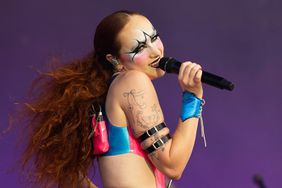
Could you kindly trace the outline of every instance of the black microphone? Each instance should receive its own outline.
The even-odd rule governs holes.
[[[234,89],[234,84],[231,82],[221,77],[205,71],[202,71],[202,75],[201,80],[202,82],[207,84],[221,89],[225,89],[231,91]],[[160,59],[159,66],[158,68],[160,68],[166,72],[169,73],[174,73],[178,74],[181,64],[182,63],[178,61],[173,58],[169,57],[164,57]]]
[[[257,174],[253,176],[253,180],[255,184],[257,184],[259,188],[266,188],[266,187],[263,180],[262,176],[261,176]]]

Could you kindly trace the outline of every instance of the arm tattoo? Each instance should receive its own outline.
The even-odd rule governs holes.
[[[165,146],[166,144],[162,145],[161,147],[149,154],[152,158],[154,158],[159,161],[160,160],[159,157],[159,153],[156,151],[164,152],[165,150]],[[155,135],[155,140],[157,140],[163,136],[164,135],[160,135],[160,137],[158,134],[156,137]]]
[[[160,161],[159,155],[160,154],[156,152],[159,151],[164,152],[165,148],[165,146],[161,146],[161,148],[159,148],[159,149],[155,151],[150,154],[149,155],[153,158],[154,158],[159,161]]]
[[[152,154],[148,154],[153,158],[154,158],[159,161],[160,160],[157,153],[155,152],[150,153]]]
[[[143,101],[144,96],[144,92],[142,91],[137,92],[137,91],[133,89],[133,90],[124,93],[123,96],[127,99],[128,107],[128,108],[131,112],[135,106],[136,106],[141,109],[147,108],[146,107],[144,100]]]
[[[133,89],[128,92],[123,93],[123,96],[126,98],[127,102],[127,109],[131,114],[133,118],[133,123],[141,128],[146,130],[146,129],[150,128],[150,126],[157,124],[160,118],[160,109],[158,109],[158,105],[157,104],[153,104],[153,105],[148,107],[144,98],[144,91],[137,91]],[[146,115],[145,111],[148,111],[146,110],[150,110],[150,114]]]
[[[152,135],[150,138],[152,142],[153,142],[161,138],[162,136],[163,135],[159,136],[159,133],[155,133],[157,134]]]

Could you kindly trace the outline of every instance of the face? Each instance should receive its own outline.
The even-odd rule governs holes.
[[[148,75],[150,79],[154,79],[163,76],[165,72],[158,68],[157,69],[159,60],[163,57],[164,49],[162,42],[157,32],[152,25],[148,19],[142,16],[136,15],[131,16],[129,21],[121,31],[117,38],[121,45],[121,47],[118,59],[123,66],[128,70],[138,70],[143,72]]]

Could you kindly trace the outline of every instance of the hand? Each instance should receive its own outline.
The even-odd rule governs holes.
[[[182,63],[179,72],[178,77],[179,83],[183,91],[185,90],[195,94],[198,98],[202,98],[203,96],[203,90],[201,80],[202,74],[202,70],[200,65],[189,61]]]

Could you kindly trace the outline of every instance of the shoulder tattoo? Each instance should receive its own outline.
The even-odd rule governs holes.
[[[127,110],[129,111],[133,118],[135,125],[139,126],[140,128],[147,129],[151,126],[157,124],[160,118],[160,109],[159,109],[157,104],[153,104],[149,107],[144,98],[145,92],[141,90],[142,91],[137,91],[133,89],[128,92],[123,93],[123,97],[125,97],[127,102]],[[149,113],[144,113],[145,111],[149,111]]]

